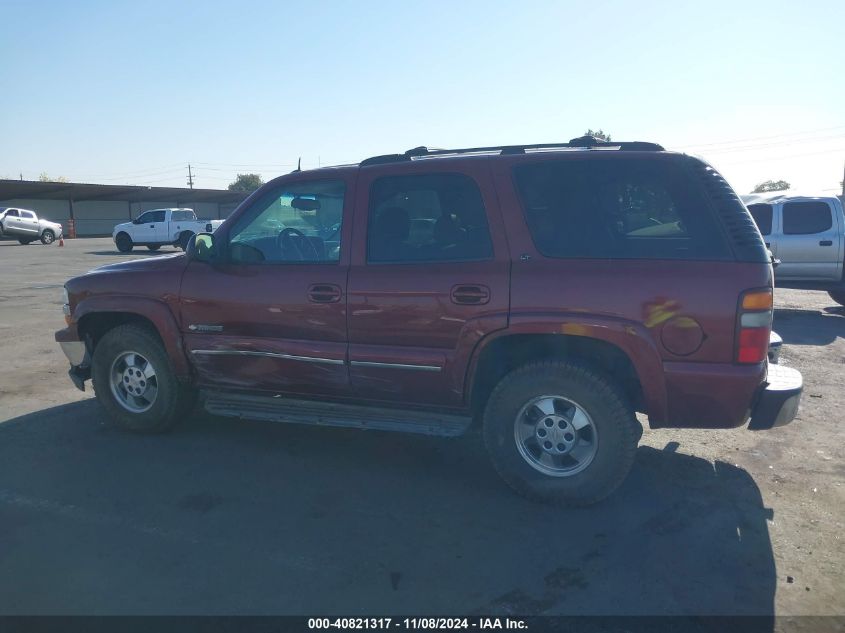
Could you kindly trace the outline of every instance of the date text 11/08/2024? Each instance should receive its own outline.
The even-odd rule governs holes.
[[[484,617],[472,618],[443,618],[429,617],[396,619],[387,617],[359,618],[308,618],[308,629],[312,630],[329,629],[345,629],[350,630],[373,629],[439,630],[446,629],[471,630],[524,630],[528,628],[525,620],[514,618]]]

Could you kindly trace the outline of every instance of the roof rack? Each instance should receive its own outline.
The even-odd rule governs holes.
[[[432,157],[447,155],[497,153],[504,155],[524,154],[528,151],[534,150],[570,148],[595,149],[611,149],[623,151],[664,151],[663,147],[658,144],[638,141],[624,142],[605,141],[592,136],[582,136],[565,143],[556,143],[521,145],[496,146],[453,149],[444,149],[428,148],[424,146],[415,147],[401,154],[390,154],[371,157],[361,161],[360,166],[364,166],[397,162],[408,161],[419,158]]]

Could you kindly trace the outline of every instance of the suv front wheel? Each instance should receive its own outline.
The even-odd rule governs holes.
[[[484,415],[484,439],[493,463],[500,476],[516,491],[530,499],[559,502],[573,506],[589,505],[604,499],[621,484],[631,467],[642,430],[631,406],[621,389],[610,380],[589,368],[573,362],[545,361],[528,364],[511,372],[495,388],[487,404]]]
[[[147,328],[130,324],[114,328],[104,335],[95,348],[92,365],[92,380],[97,397],[117,426],[130,431],[141,433],[156,433],[168,431],[183,417],[189,413],[195,401],[195,391],[181,385],[172,370],[167,354],[157,336]]]

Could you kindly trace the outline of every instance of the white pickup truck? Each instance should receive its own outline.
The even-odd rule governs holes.
[[[785,192],[744,195],[742,199],[751,213],[769,249],[778,263],[775,272],[776,286],[827,291],[832,299],[841,305],[845,305],[845,219],[842,202],[834,196],[801,196]]]
[[[189,241],[195,234],[204,232],[211,233],[221,225],[224,220],[198,220],[194,211],[188,208],[167,208],[146,211],[133,221],[116,225],[111,236],[120,252],[131,252],[134,246],[144,246],[153,251],[157,250],[163,245],[177,246],[185,250]]]

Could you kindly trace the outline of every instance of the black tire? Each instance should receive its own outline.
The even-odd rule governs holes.
[[[154,244],[150,245],[147,245],[147,248],[151,251],[157,251],[160,249],[161,245],[159,244]]]
[[[40,241],[45,245],[52,244],[55,239],[55,235],[53,231],[49,229],[45,229],[42,233],[40,237]]]
[[[189,242],[193,238],[195,234],[189,231],[185,231],[180,235],[178,243],[179,247],[184,251],[186,251],[188,247]]]
[[[629,402],[620,388],[606,377],[579,363],[559,361],[543,361],[529,364],[515,370],[503,378],[493,391],[486,406],[483,418],[483,432],[486,446],[496,471],[517,492],[533,500],[558,502],[570,506],[587,506],[603,500],[621,484],[632,466],[642,429]],[[597,435],[594,455],[583,470],[566,476],[552,476],[539,471],[520,454],[515,437],[517,418],[532,399],[550,395],[560,396],[578,404],[589,417]]]
[[[124,233],[119,233],[115,238],[115,242],[116,246],[120,252],[125,253],[132,252],[134,244],[131,238],[128,234]]]
[[[98,343],[93,354],[92,367],[92,380],[96,396],[117,427],[137,433],[162,433],[170,430],[184,417],[188,416],[196,401],[196,391],[181,384],[174,374],[167,354],[157,335],[150,329],[139,325],[127,324],[115,328],[106,333]],[[117,359],[128,351],[146,358],[154,367],[157,393],[148,410],[141,412],[131,412],[118,400],[110,383],[112,368]]]
[[[845,290],[837,290],[835,291],[829,291],[828,293],[832,300],[840,305],[845,307]]]
[[[30,244],[33,240],[28,238],[18,238],[18,242],[22,245],[26,245]]]

